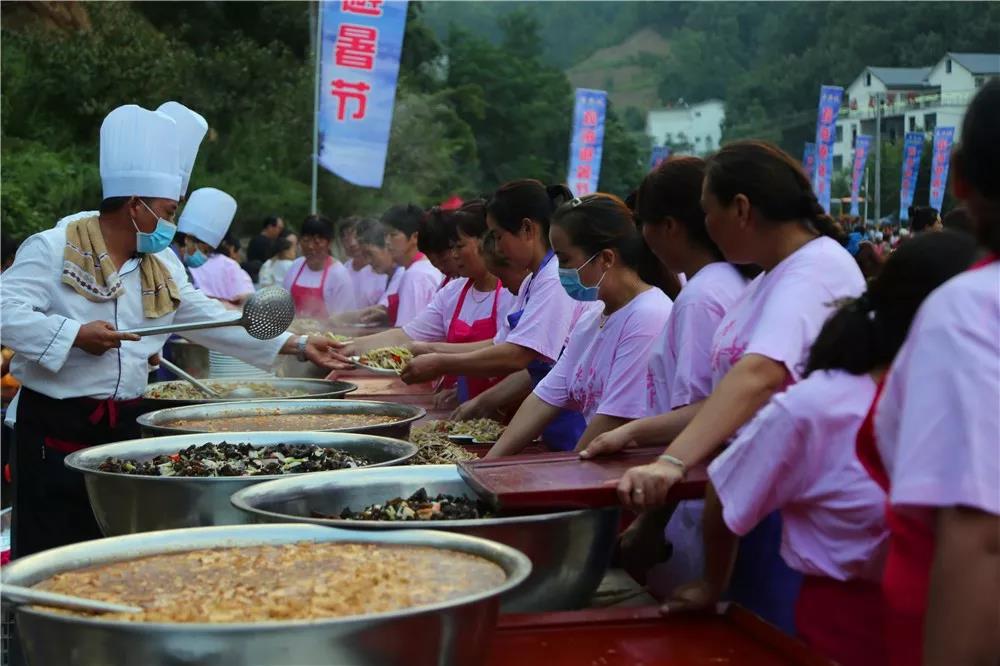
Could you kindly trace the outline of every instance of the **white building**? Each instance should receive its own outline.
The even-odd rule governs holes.
[[[836,124],[836,141],[834,145],[834,170],[846,169],[851,163],[855,137],[860,134],[875,136],[875,121],[878,98],[883,100],[881,129],[884,141],[902,141],[905,132],[920,131],[930,135],[938,125],[956,127],[955,140],[959,139],[965,108],[978,89],[990,78],[1000,77],[1000,54],[947,53],[932,67],[908,68],[866,67],[846,89],[844,107]]]
[[[720,147],[722,127],[725,117],[725,105],[721,100],[712,99],[690,105],[680,100],[676,106],[648,111],[647,118],[646,131],[655,145],[671,145],[675,151],[698,155],[711,153]]]

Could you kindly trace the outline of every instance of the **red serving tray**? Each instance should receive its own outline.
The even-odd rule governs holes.
[[[501,615],[492,642],[488,666],[703,666],[726,664],[737,666],[832,666],[833,662],[811,651],[804,643],[782,632],[743,608],[730,603],[722,612],[682,613],[662,617],[657,607],[596,609],[550,613]]]
[[[459,471],[468,484],[485,499],[505,509],[593,508],[618,505],[617,483],[627,469],[654,461],[663,451],[658,446],[626,450],[616,455],[582,461],[575,452],[521,454],[498,459],[459,462]],[[704,494],[707,475],[703,465],[690,469],[684,480],[672,487],[668,496],[669,501],[702,498]]]

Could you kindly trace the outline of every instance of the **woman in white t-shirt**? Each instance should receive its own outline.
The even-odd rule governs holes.
[[[294,233],[276,239],[271,257],[261,266],[258,279],[258,287],[263,288],[270,286],[284,284],[284,278],[297,257],[298,247],[297,237]]]
[[[646,281],[659,278],[659,265],[635,224],[632,213],[623,202],[609,195],[597,194],[564,203],[553,216],[549,237],[559,262],[562,287],[573,300],[602,303],[583,314],[571,332],[569,341],[561,357],[520,407],[507,429],[486,457],[497,457],[519,453],[565,408],[581,413],[588,425],[576,446],[584,446],[595,436],[645,414],[647,401],[646,378],[649,355],[671,310],[671,301],[663,292]]]
[[[619,482],[619,495],[624,505],[641,510],[665,505],[670,488],[685,475],[686,468],[703,462],[739,431],[772,396],[800,379],[807,352],[838,299],[859,296],[866,286],[856,262],[838,241],[841,233],[819,204],[799,163],[776,147],[756,140],[730,143],[708,159],[702,194],[708,232],[729,262],[758,265],[763,269],[730,308],[714,333],[711,352],[712,392],[703,402],[624,426],[594,441],[587,455],[620,450],[632,443],[672,442],[658,461],[629,470]],[[799,577],[779,558],[780,518],[775,513],[744,539],[730,596],[779,626],[794,632],[794,607]],[[760,586],[761,579],[770,579],[768,586]]]
[[[349,259],[344,263],[354,288],[356,307],[363,309],[376,305],[386,289],[388,281],[387,276],[377,273],[369,263],[357,237],[358,226],[363,222],[363,218],[357,217],[349,217],[339,222],[338,235],[342,248]]]
[[[458,210],[449,214],[449,223],[456,232],[451,253],[453,262],[460,277],[451,281],[435,293],[427,307],[414,319],[402,327],[359,338],[341,347],[340,354],[345,357],[362,354],[372,349],[389,346],[419,346],[428,352],[438,349],[435,343],[455,344],[481,342],[490,343],[514,299],[497,278],[488,272],[479,250],[479,238],[486,233],[484,201],[476,200],[465,204]],[[494,384],[498,378],[468,378],[459,375],[457,397],[460,402],[477,395]]]

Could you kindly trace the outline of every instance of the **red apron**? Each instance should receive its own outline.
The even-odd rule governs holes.
[[[459,318],[466,297],[473,285],[470,278],[464,287],[458,300],[447,333],[446,342],[455,343],[475,342],[491,339],[495,336],[498,329],[497,324],[498,303],[502,285],[498,279],[494,294],[491,315],[487,318],[476,320],[469,324]],[[464,402],[469,399],[475,397],[500,381],[503,377],[484,378],[463,376],[458,378],[458,397],[460,402]]]
[[[884,666],[887,662],[884,603],[879,583],[862,580],[838,581],[827,576],[803,576],[795,611],[796,633],[818,652],[841,666]]]
[[[389,325],[395,328],[398,315],[399,307],[400,303],[399,298],[399,289],[398,287],[396,292],[387,296],[387,313]],[[417,253],[410,265],[411,266],[418,261],[425,259],[424,253]],[[405,277],[401,279],[399,287],[402,286],[402,281]],[[404,273],[409,267],[403,269]],[[390,276],[390,283],[392,276]]]
[[[299,317],[317,319],[325,319],[329,316],[324,299],[324,288],[328,273],[333,261],[332,257],[327,257],[320,282],[319,287],[307,287],[300,285],[298,281],[307,264],[304,260],[292,283],[290,292],[295,305],[296,315]]]

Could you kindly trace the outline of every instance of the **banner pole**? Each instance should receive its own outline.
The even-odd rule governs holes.
[[[314,70],[314,110],[313,125],[312,158],[311,197],[310,210],[313,215],[318,213],[317,201],[318,181],[318,149],[320,102],[320,91],[322,40],[322,0],[318,0],[316,4],[316,22],[313,46],[315,63]]]

